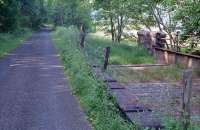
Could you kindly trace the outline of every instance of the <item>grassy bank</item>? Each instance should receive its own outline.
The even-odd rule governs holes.
[[[15,32],[16,33],[0,33],[0,57],[1,57],[7,54],[11,51],[16,48],[28,38],[32,34],[30,30],[25,30],[19,33]]]
[[[105,38],[101,36],[101,37],[91,34],[87,37],[86,44],[86,49],[88,53],[89,59],[92,59],[93,62],[97,64],[102,64],[103,56],[103,49],[108,46],[112,47],[111,48],[111,53],[109,61],[110,64],[150,64],[154,63],[153,57],[149,55],[147,51],[143,48],[138,46],[137,43],[133,42],[129,42],[125,41],[120,43],[114,43],[109,39]]]
[[[113,98],[108,96],[106,89],[103,82],[99,81],[95,78],[91,72],[91,69],[86,62],[86,59],[82,51],[79,50],[77,46],[78,32],[73,28],[57,28],[57,31],[53,33],[54,41],[55,45],[57,49],[60,54],[60,57],[65,68],[65,70],[67,77],[71,84],[71,88],[76,96],[78,97],[81,105],[88,117],[88,119],[91,123],[92,125],[94,130],[129,130],[134,129],[131,125],[122,118],[119,111],[116,107]]]

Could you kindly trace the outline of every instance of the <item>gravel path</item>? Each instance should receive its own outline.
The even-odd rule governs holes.
[[[36,33],[20,47],[6,57],[0,60],[0,130],[91,130],[91,128],[75,97],[72,95],[67,82],[64,77],[63,68],[60,63],[56,52],[53,46],[49,32],[46,30]]]

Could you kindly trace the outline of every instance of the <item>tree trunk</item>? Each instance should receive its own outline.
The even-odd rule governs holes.
[[[111,30],[112,42],[115,42],[115,29],[113,20],[113,16],[111,14],[110,16],[110,20]]]
[[[123,26],[123,16],[119,16],[118,19],[118,31],[117,40],[120,44],[122,35],[123,28],[122,30]]]

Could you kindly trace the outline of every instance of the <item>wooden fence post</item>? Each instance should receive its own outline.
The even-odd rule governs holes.
[[[80,47],[83,48],[85,47],[85,41],[86,31],[84,25],[81,25],[80,30]]]
[[[190,99],[191,101],[192,87],[192,70],[188,70],[190,69],[186,70],[183,72],[182,79],[183,86],[182,99],[182,114],[181,112],[183,126],[184,130],[188,130],[188,129],[190,125],[190,112],[191,104]]]
[[[111,47],[106,47],[105,50],[104,60],[104,64],[103,69],[106,70],[108,65],[110,53]]]
[[[176,51],[179,52],[180,52],[179,43],[180,45],[179,41],[180,43],[179,39],[179,35],[180,33],[181,32],[177,31],[176,36]]]

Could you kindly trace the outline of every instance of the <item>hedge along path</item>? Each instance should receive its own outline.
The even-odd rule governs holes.
[[[6,57],[0,60],[0,114],[1,112],[0,121],[0,129],[17,130],[28,130],[32,129],[37,130],[41,129],[44,130],[89,130],[91,129],[90,125],[86,119],[85,115],[79,106],[78,102],[72,94],[67,82],[64,77],[64,73],[63,68],[59,62],[59,59],[51,40],[50,33],[47,29],[39,32],[35,33],[20,47],[14,51]]]

